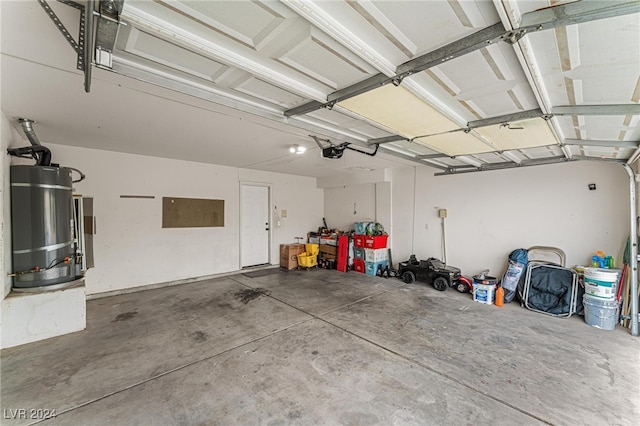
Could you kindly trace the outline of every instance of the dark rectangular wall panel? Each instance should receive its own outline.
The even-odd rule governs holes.
[[[162,228],[169,228],[204,227],[224,227],[224,200],[203,199],[168,197],[163,197],[162,214]]]

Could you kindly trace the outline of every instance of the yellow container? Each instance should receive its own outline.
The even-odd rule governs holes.
[[[312,255],[308,253],[303,253],[298,255],[298,266],[301,267],[307,267],[305,268],[317,266],[317,255],[318,254]]]
[[[319,244],[305,244],[305,249],[306,253],[311,255],[315,255],[317,256],[319,252]]]

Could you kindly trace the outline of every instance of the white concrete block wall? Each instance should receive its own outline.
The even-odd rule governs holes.
[[[392,250],[396,262],[408,257],[412,252],[421,258],[442,256],[441,224],[436,207],[448,209],[448,217],[445,221],[448,264],[462,268],[463,274],[474,275],[489,267],[492,274],[501,276],[506,268],[508,254],[515,248],[537,245],[558,246],[567,253],[567,265],[586,264],[596,249],[614,255],[619,265],[629,229],[628,177],[621,165],[598,162],[577,162],[571,163],[435,177],[433,169],[422,167],[393,169],[392,174],[393,226]],[[588,183],[596,183],[596,191],[588,190]]]
[[[324,208],[324,214],[329,228],[347,231],[352,230],[354,226],[354,222],[371,222],[376,220],[376,187],[375,183],[361,183],[363,184],[349,185],[325,189],[325,196],[326,202]]]
[[[274,173],[258,172],[230,167],[50,144],[46,144],[52,151],[55,162],[82,170],[87,176],[86,180],[75,185],[75,192],[94,197],[94,211],[97,222],[97,233],[94,237],[95,261],[96,266],[87,273],[87,295],[240,270],[239,238],[239,189],[242,182],[267,183],[271,186],[272,206],[288,209],[288,217],[281,221],[281,227],[272,227],[271,263],[279,264],[279,243],[294,242],[294,237],[317,228],[321,222],[324,200],[322,190],[317,189],[315,179]],[[162,229],[162,200],[163,196],[221,199],[225,201],[225,226],[217,228],[196,228]],[[120,195],[154,195],[154,199],[120,198]]]
[[[12,293],[2,301],[2,323],[3,331],[2,335],[1,348],[6,348],[33,342],[86,329],[86,298],[84,285],[78,287],[50,292],[33,294],[29,293]]]

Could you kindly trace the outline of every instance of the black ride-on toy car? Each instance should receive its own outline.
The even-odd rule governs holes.
[[[399,263],[399,268],[397,274],[405,283],[410,284],[417,280],[432,283],[436,290],[444,291],[449,287],[455,287],[460,293],[470,292],[472,288],[472,283],[470,279],[461,275],[461,269],[446,265],[440,260],[432,257],[425,260],[418,261],[414,255],[411,255],[409,260]]]

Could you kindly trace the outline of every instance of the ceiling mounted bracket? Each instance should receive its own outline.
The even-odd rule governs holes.
[[[529,31],[528,29],[515,29],[517,30],[508,31],[504,33],[501,37],[502,40],[507,43],[512,45],[517,43],[520,39],[526,35]],[[538,29],[538,30],[542,29],[541,25]]]
[[[395,76],[391,81],[393,85],[397,87],[400,86],[404,78],[404,76]]]
[[[95,52],[95,58],[96,66],[108,69],[112,69],[113,65],[112,61],[118,32],[121,25],[127,25],[119,18],[123,8],[123,0],[100,0],[99,7],[99,11],[93,13],[97,18],[96,29]]]
[[[85,11],[83,6],[75,2],[64,0],[58,0],[59,2],[77,9],[80,11],[80,20],[78,42],[76,41],[55,13],[46,0],[38,0],[38,2],[47,14],[59,31],[60,31],[77,55],[77,63],[76,65],[78,70],[84,70],[84,26],[85,18],[84,20]]]
[[[77,54],[77,69],[82,70],[84,74],[84,86],[87,93],[90,91],[91,79],[91,67],[93,59],[92,48],[93,44],[94,0],[87,0],[84,5],[68,0],[57,0],[61,3],[79,10],[80,14],[78,42],[75,41],[67,29],[47,2],[46,0],[37,0],[41,6],[61,33]]]

